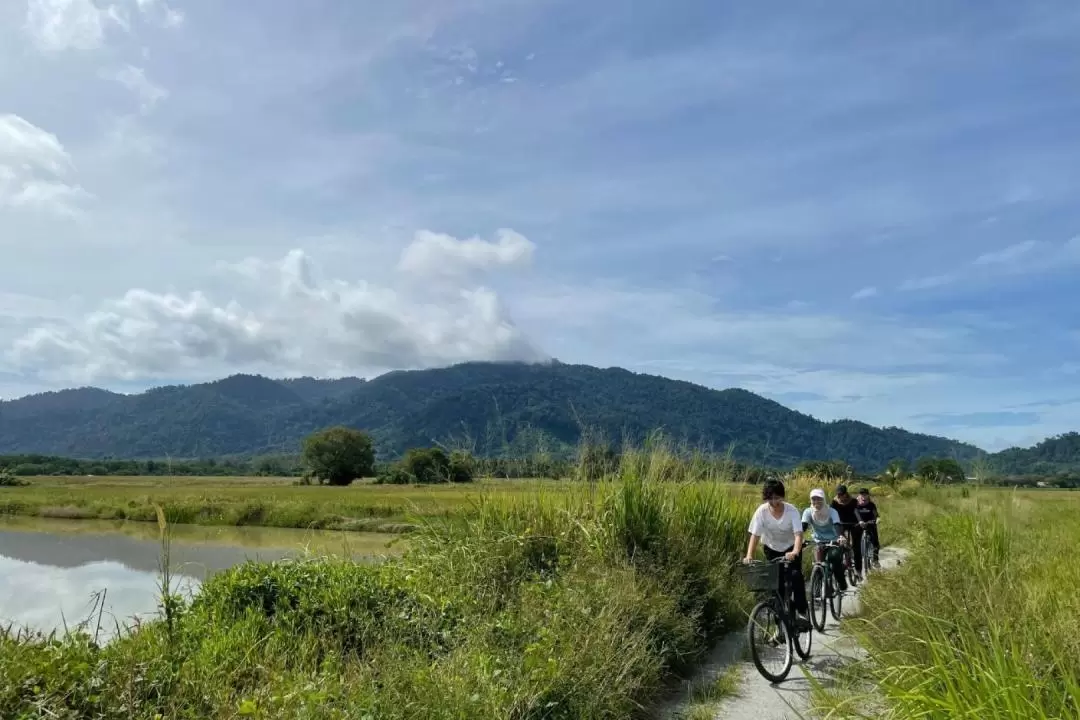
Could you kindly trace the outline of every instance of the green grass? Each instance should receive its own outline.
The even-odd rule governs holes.
[[[862,591],[863,615],[847,624],[870,654],[868,660],[851,669],[848,682],[837,691],[819,691],[815,701],[823,718],[878,717],[888,719],[1057,720],[1080,717],[1080,573],[1076,570],[1075,550],[1080,544],[1080,525],[1074,520],[1080,510],[1080,494],[1054,491],[1014,492],[971,488],[924,494],[923,501],[932,500],[933,509],[911,516],[910,558],[896,571],[876,576]]]
[[[296,486],[286,479],[272,478],[133,477],[60,478],[56,477],[32,478],[30,486],[0,490],[0,514],[33,516],[51,518],[155,521],[154,504],[162,505],[171,523],[203,525],[225,525],[397,532],[409,529],[424,518],[450,515],[469,508],[481,495],[493,493],[513,495],[532,492],[539,487],[563,488],[569,485],[535,480],[507,481],[486,480],[462,485],[386,486],[360,482],[348,487]]]
[[[333,558],[240,566],[211,578],[193,600],[168,599],[172,622],[152,621],[100,648],[84,633],[50,638],[0,633],[0,717],[119,718],[514,718],[518,720],[643,717],[676,675],[699,663],[717,635],[740,627],[748,597],[734,575],[754,497],[718,482],[678,483],[677,464],[662,448],[624,457],[618,477],[594,485],[530,483],[513,492],[475,493],[452,511],[423,516],[403,555],[373,567]],[[348,488],[343,496],[383,493],[386,489]]]
[[[730,665],[726,670],[711,677],[701,677],[689,682],[686,692],[686,709],[678,715],[679,720],[712,720],[716,717],[722,701],[737,694],[740,678],[739,665]]]

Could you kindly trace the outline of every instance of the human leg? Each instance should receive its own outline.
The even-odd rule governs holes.
[[[861,575],[862,561],[862,550],[861,545],[863,532],[863,528],[857,525],[850,527],[850,539],[852,548],[854,565],[857,575]]]
[[[843,564],[843,549],[838,547],[833,547],[829,549],[826,561],[827,571],[832,573],[836,588],[842,592],[847,590],[847,586]]]

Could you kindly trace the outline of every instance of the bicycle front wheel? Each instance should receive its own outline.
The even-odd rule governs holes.
[[[761,675],[773,683],[783,682],[790,671],[793,661],[793,645],[792,638],[786,623],[770,599],[757,603],[751,612],[747,628],[747,636],[753,663]]]
[[[810,591],[811,619],[815,628],[819,631],[824,631],[827,617],[826,581],[824,568],[817,564],[812,571],[810,583]]]
[[[873,551],[872,544],[869,538],[868,533],[864,533],[861,544],[862,546],[863,573],[864,578],[867,578],[873,569],[872,560],[872,553]]]

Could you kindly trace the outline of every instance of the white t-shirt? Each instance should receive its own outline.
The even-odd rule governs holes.
[[[760,537],[764,545],[778,552],[782,552],[794,546],[796,533],[802,533],[802,526],[800,514],[795,506],[787,502],[783,504],[784,512],[780,519],[776,519],[771,513],[768,502],[764,502],[757,508],[752,517],[748,530],[752,534]]]

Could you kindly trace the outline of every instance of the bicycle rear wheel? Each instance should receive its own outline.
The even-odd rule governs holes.
[[[812,571],[810,583],[810,591],[811,619],[815,628],[819,631],[824,631],[827,617],[826,580],[824,567],[816,564]]]
[[[843,592],[839,588],[835,587],[835,581],[832,581],[833,587],[833,593],[831,598],[829,598],[829,605],[832,616],[838,623],[841,619],[842,609]]]
[[[794,627],[792,630],[792,637],[794,650],[802,660],[808,660],[811,656],[811,652],[813,629],[812,619],[809,626],[804,632]],[[794,618],[792,622],[796,622]]]
[[[747,627],[747,635],[752,661],[760,674],[772,683],[782,682],[790,671],[793,661],[793,647],[792,636],[786,621],[776,609],[774,601],[770,599],[759,602],[751,612]]]

